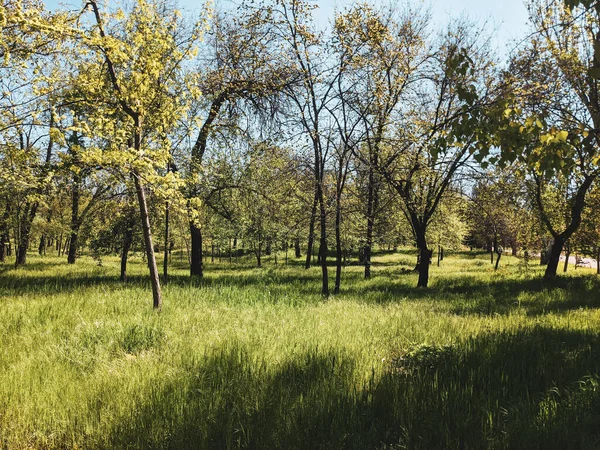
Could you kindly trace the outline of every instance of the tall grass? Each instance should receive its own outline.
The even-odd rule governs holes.
[[[416,276],[403,270],[414,264],[414,254],[380,254],[373,263],[374,279],[363,280],[360,267],[345,267],[343,293],[326,301],[319,296],[319,269],[305,271],[296,264],[252,268],[250,261],[209,265],[205,280],[190,281],[185,267],[174,265],[169,284],[165,287],[163,312],[154,314],[143,261],[133,261],[129,284],[118,283],[118,260],[107,259],[101,268],[85,257],[72,267],[54,258],[33,258],[29,266],[17,269],[0,265],[0,448],[247,448],[322,449],[337,448],[600,448],[600,283],[591,270],[579,269],[552,283],[542,280],[539,267],[525,268],[520,261],[507,256],[500,271],[494,271],[485,255],[457,254],[445,259],[441,268],[432,267],[432,286],[429,290],[415,289]]]

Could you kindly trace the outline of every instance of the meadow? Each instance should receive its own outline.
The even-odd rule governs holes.
[[[50,448],[346,449],[514,449],[600,449],[600,280],[591,268],[573,270],[551,282],[542,280],[542,269],[533,262],[527,268],[519,258],[503,257],[500,270],[494,271],[487,255],[467,252],[448,255],[439,268],[432,265],[430,289],[415,289],[414,252],[405,249],[398,253],[379,253],[374,259],[372,280],[363,280],[361,266],[345,267],[341,294],[324,300],[320,295],[320,268],[302,269],[300,260],[283,265],[266,258],[263,269],[254,268],[252,259],[206,264],[206,276],[200,280],[189,280],[186,266],[174,259],[161,313],[154,312],[144,261],[133,258],[126,285],[118,281],[118,259],[105,258],[101,266],[84,256],[73,267],[59,258],[30,256],[28,265],[15,270],[9,263],[0,266],[0,449]]]

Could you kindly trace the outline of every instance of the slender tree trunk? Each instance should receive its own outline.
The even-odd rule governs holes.
[[[200,228],[196,226],[194,222],[190,222],[191,249],[189,253],[190,253],[190,276],[203,277],[203,252],[202,233]]]
[[[15,266],[24,265],[26,262],[27,253],[29,246],[31,227],[34,219],[37,213],[38,205],[39,204],[36,203],[26,206],[25,212],[20,219],[19,230],[19,237],[16,248],[16,253]]]
[[[78,236],[80,227],[79,223],[72,225],[71,231],[71,235],[69,239],[69,243],[67,260],[69,264],[73,264],[76,262],[78,245]]]
[[[162,305],[162,297],[158,270],[155,256],[150,224],[145,191],[138,174],[134,172],[134,182],[139,205],[146,252],[153,294],[153,305],[154,309],[160,309]],[[139,133],[136,133],[136,140],[139,145]],[[141,146],[136,144],[135,149]],[[139,123],[135,125],[139,128]]]
[[[500,261],[502,254],[501,252],[497,252],[497,256],[495,266],[495,270],[498,270]]]
[[[311,213],[309,225],[309,231],[307,247],[307,253],[306,258],[305,269],[309,269],[311,265],[311,259],[313,255],[314,237],[314,232],[316,220],[316,214],[318,202],[318,187],[315,191],[315,195],[311,210]]]
[[[4,262],[6,257],[9,256],[7,246],[10,242],[9,235],[9,225],[10,211],[9,207],[8,202],[6,208],[0,223],[0,262]]]
[[[299,258],[301,257],[301,253],[300,240],[299,238],[295,238],[294,242],[295,250],[295,258]]]
[[[270,256],[272,252],[272,240],[269,236],[266,240],[266,244],[265,253],[266,256]]]
[[[429,279],[429,268],[433,251],[427,247],[426,236],[426,229],[419,224],[413,226],[415,234],[417,246],[419,252],[417,268],[419,276],[418,279],[417,287],[427,288]]]
[[[259,235],[259,239],[255,250],[255,254],[257,261],[257,267],[260,268],[262,267],[262,258],[261,260],[262,254],[262,241]]]
[[[563,248],[565,240],[561,235],[555,237],[550,250],[549,258],[544,277],[547,279],[555,277],[557,270],[560,258]]]
[[[81,179],[78,174],[74,174],[72,181],[72,202],[70,232],[70,237],[68,253],[68,259],[67,257],[68,264],[74,264],[76,261],[76,257],[79,231],[81,223],[79,216],[80,194],[80,189]]]
[[[42,256],[45,254],[46,243],[47,241],[46,237],[46,233],[42,233],[41,237],[40,238],[40,242],[38,248],[38,253],[41,257]]]
[[[61,257],[62,256],[63,256],[67,253],[67,249],[68,249],[70,245],[70,241],[71,239],[69,235],[65,241],[65,243],[62,249]]]
[[[596,249],[596,254],[597,270],[597,274],[599,274],[600,276],[600,247],[599,245]]]
[[[342,265],[342,261],[343,253],[342,255],[341,234],[341,194],[338,189],[336,197],[336,206],[335,229],[336,251],[336,274],[334,290],[334,294],[339,294],[340,290],[341,282]]]
[[[169,228],[170,225],[169,220],[169,203],[168,200],[165,204],[165,233],[164,237],[165,241],[164,251],[163,268],[163,274],[164,284],[168,283],[168,270],[169,254],[170,252],[168,244],[170,231]]]
[[[371,163],[369,166],[368,187],[367,200],[367,219],[366,240],[364,250],[364,278],[368,280],[371,276],[371,262],[374,226],[375,212],[377,208],[377,191],[374,169],[377,161],[371,158]]]
[[[5,261],[7,254],[7,241],[6,236],[4,233],[0,233],[0,262],[5,262]]]
[[[327,248],[326,225],[326,211],[323,191],[322,186],[322,180],[320,181],[318,189],[320,212],[320,246],[319,251],[322,274],[322,295],[326,297],[330,296],[328,279],[327,256]]]

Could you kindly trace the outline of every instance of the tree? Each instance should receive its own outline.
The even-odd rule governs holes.
[[[291,58],[301,78],[298,86],[290,85],[284,90],[292,105],[297,122],[309,143],[312,153],[312,168],[314,176],[314,200],[309,228],[309,239],[307,253],[307,268],[312,254],[313,238],[316,208],[319,208],[320,241],[319,254],[322,276],[322,285],[321,292],[323,296],[330,296],[327,263],[327,208],[324,191],[325,167],[328,156],[329,148],[323,134],[324,121],[327,114],[327,105],[332,96],[336,78],[328,77],[327,59],[321,52],[321,36],[314,29],[311,18],[312,5],[303,0],[285,0],[279,2],[273,10],[275,19],[282,43],[291,54]]]
[[[77,36],[90,61],[90,69],[80,74],[80,84],[84,83],[88,101],[95,101],[99,103],[96,117],[91,118],[95,132],[102,131],[110,141],[109,148],[99,155],[101,164],[125,167],[133,181],[139,206],[146,253],[153,293],[153,305],[156,310],[163,304],[148,209],[146,184],[161,180],[156,169],[166,167],[170,154],[160,137],[175,124],[188,105],[178,94],[180,84],[178,78],[184,69],[185,61],[193,58],[196,44],[201,35],[199,24],[195,25],[186,38],[180,40],[176,34],[182,27],[179,12],[168,11],[161,4],[138,0],[130,13],[125,16],[120,10],[111,15],[102,14],[97,1],[91,0],[86,5],[93,13],[95,25],[81,31]],[[90,124],[82,124],[84,135],[90,136]]]
[[[565,244],[580,226],[587,192],[600,173],[597,131],[600,127],[600,99],[596,79],[600,58],[597,52],[596,38],[599,32],[600,8],[583,11],[590,2],[571,2],[573,8],[544,0],[530,2],[529,9],[536,34],[530,45],[514,57],[506,78],[512,92],[513,103],[501,113],[503,118],[498,141],[503,150],[501,160],[508,161],[520,160],[529,167],[531,176],[535,184],[535,199],[542,223],[553,237],[544,278],[555,278],[561,253]],[[572,194],[567,197],[567,220],[559,223],[552,220],[553,207],[545,201],[548,189],[554,189],[568,179],[566,190]]]
[[[199,130],[190,151],[189,166],[187,178],[186,196],[189,200],[190,212],[191,257],[190,276],[202,276],[202,230],[192,207],[195,200],[199,198],[202,188],[199,183],[202,171],[202,167],[207,149],[217,130],[224,128],[240,132],[237,122],[242,104],[250,105],[253,109],[255,119],[262,115],[272,115],[277,96],[284,86],[290,82],[290,73],[287,63],[277,56],[277,52],[272,43],[274,38],[270,29],[271,23],[269,12],[261,9],[252,11],[247,8],[241,8],[237,11],[243,11],[241,17],[231,18],[224,16],[216,16],[211,25],[211,31],[206,48],[208,52],[203,55],[203,66],[195,75],[192,81],[198,83],[194,88],[200,87],[204,94],[197,104],[197,110],[191,116],[191,122],[200,122]],[[219,119],[227,106],[231,116],[219,123]]]
[[[352,149],[364,168],[366,234],[363,256],[365,278],[371,278],[371,257],[376,216],[379,211],[379,197],[382,186],[381,174],[377,170],[380,164],[382,149],[393,123],[400,119],[401,109],[409,91],[422,75],[419,69],[427,59],[425,36],[427,21],[418,11],[408,8],[400,13],[394,9],[377,9],[365,4],[360,4],[335,17],[335,35],[340,47],[342,69],[340,76],[347,88],[340,91],[347,115],[353,115],[361,125],[360,145],[354,145]]]
[[[452,188],[452,182],[471,157],[476,148],[476,130],[479,126],[483,110],[490,97],[491,83],[490,62],[480,35],[471,33],[467,24],[460,24],[445,35],[437,49],[428,60],[417,92],[410,109],[404,114],[402,124],[396,128],[395,140],[389,143],[378,167],[385,178],[396,191],[403,203],[404,214],[410,224],[419,253],[416,270],[420,272],[417,287],[427,287],[429,278],[429,268],[432,252],[428,245],[427,234],[429,226],[446,192]]]

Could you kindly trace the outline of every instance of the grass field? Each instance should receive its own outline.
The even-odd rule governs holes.
[[[551,283],[542,281],[539,266],[525,268],[520,259],[505,257],[501,269],[495,273],[486,255],[464,253],[447,256],[440,268],[432,267],[431,289],[416,289],[416,275],[402,272],[414,265],[415,255],[408,252],[376,256],[371,281],[363,280],[360,266],[345,267],[342,294],[324,301],[319,294],[319,268],[304,271],[299,264],[275,267],[269,259],[261,270],[244,263],[207,264],[205,279],[190,282],[185,265],[173,264],[171,281],[164,289],[163,312],[154,313],[144,262],[135,259],[130,268],[131,280],[125,285],[118,282],[118,260],[107,258],[101,268],[86,256],[73,267],[56,258],[31,256],[28,265],[15,271],[9,264],[0,265],[0,448],[155,448],[352,449],[453,448],[600,449],[600,281],[591,269],[577,269]]]

